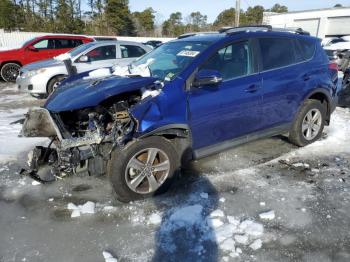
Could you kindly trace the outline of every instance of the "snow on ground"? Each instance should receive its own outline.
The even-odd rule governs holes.
[[[4,162],[16,159],[18,154],[29,150],[35,145],[43,142],[48,139],[42,138],[28,138],[18,137],[22,126],[20,123],[10,125],[10,123],[18,120],[24,118],[24,114],[28,111],[25,109],[18,109],[5,112],[0,110],[0,162]]]
[[[37,144],[48,140],[44,138],[21,138],[17,136],[20,132],[22,125],[18,123],[16,124],[9,124],[20,119],[24,118],[24,114],[27,113],[28,109],[27,107],[17,106],[16,108],[16,103],[32,103],[36,100],[27,93],[18,91],[15,85],[11,84],[12,85],[0,88],[0,163],[16,159],[19,154],[27,151]]]

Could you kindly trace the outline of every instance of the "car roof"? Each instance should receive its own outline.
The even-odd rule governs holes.
[[[42,36],[37,37],[38,39],[41,38],[64,38],[68,39],[66,38],[73,39],[93,39],[87,36],[79,35],[44,35]]]
[[[140,45],[142,46],[143,44],[139,42],[130,41],[116,40],[108,40],[104,41],[100,41],[90,42],[91,45],[98,46],[98,45],[101,46],[117,44],[117,43],[119,44],[123,44],[128,45],[126,44],[133,45]]]
[[[247,27],[225,28],[223,30],[219,30],[219,32],[201,32],[189,33],[179,36],[180,37],[174,41],[204,41],[215,42],[226,39],[231,39],[233,35],[237,38],[246,36],[250,37],[259,36],[279,36],[295,38],[304,38],[304,37],[316,39],[318,38],[308,35],[308,32],[304,31],[300,28],[289,29],[287,28],[274,28],[273,30],[268,27],[264,28],[264,26],[249,26]]]

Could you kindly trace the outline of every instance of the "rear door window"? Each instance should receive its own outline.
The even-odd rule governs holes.
[[[139,57],[145,54],[146,52],[144,49],[138,46],[134,45],[120,45],[121,53],[121,57],[124,58],[134,58]]]
[[[110,45],[106,46],[101,46],[94,49],[90,51],[85,55],[88,56],[90,62],[97,61],[113,59],[116,59],[116,45]]]
[[[83,43],[82,40],[74,39],[65,39],[61,38],[63,39],[55,39],[55,49],[59,49],[74,48],[82,44]]]
[[[290,65],[297,62],[295,56],[294,43],[293,39],[287,38],[274,38],[260,38],[259,40],[260,48],[262,56],[262,71],[274,69]]]

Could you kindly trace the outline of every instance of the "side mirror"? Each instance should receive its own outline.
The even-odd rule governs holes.
[[[83,56],[79,57],[78,61],[81,62],[85,63],[83,62],[89,62],[89,57],[85,55],[81,55]]]
[[[201,70],[195,75],[195,77],[194,81],[192,85],[195,87],[208,86],[213,86],[217,85],[223,81],[223,80],[222,76],[220,72],[216,70],[212,70],[205,69]]]
[[[33,46],[28,46],[27,48],[29,51],[36,52],[39,50]]]

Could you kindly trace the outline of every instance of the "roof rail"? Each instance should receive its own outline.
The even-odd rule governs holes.
[[[231,27],[224,27],[219,30],[220,33],[232,34],[240,32],[251,31],[270,31],[272,30],[272,26],[270,25],[251,25],[247,26]]]
[[[181,39],[186,38],[191,36],[212,34],[217,34],[217,32],[213,31],[210,31],[206,32],[192,32],[183,34],[177,37],[177,39]]]
[[[302,35],[310,35],[310,32],[306,31],[299,27],[288,27],[284,28],[272,28],[272,31],[287,32],[294,33]]]

